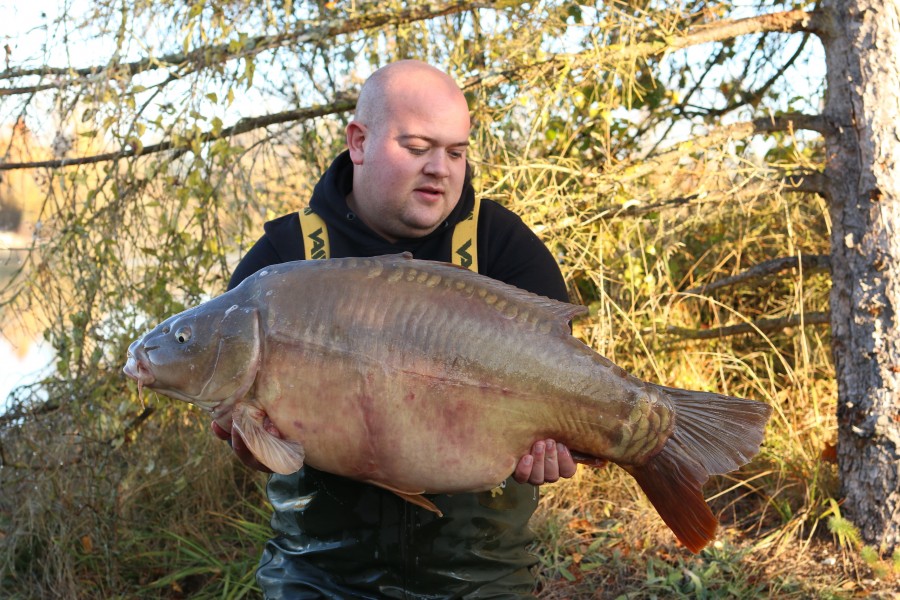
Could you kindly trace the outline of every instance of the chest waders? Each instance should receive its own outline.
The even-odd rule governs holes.
[[[527,523],[537,503],[537,490],[533,486],[516,484],[510,477],[504,488],[486,492],[435,496],[434,501],[446,516],[438,518],[380,489],[307,467],[292,475],[271,477],[266,491],[274,509],[272,526],[277,535],[266,544],[256,576],[267,600],[306,600],[326,598],[332,600],[454,600],[523,600],[532,598],[534,579],[529,570],[537,561],[527,548],[532,539]],[[451,240],[451,259],[453,264],[478,272],[477,231],[479,201],[474,210],[455,226]],[[309,208],[299,212],[302,239],[306,258],[316,260],[331,257],[327,224]]]

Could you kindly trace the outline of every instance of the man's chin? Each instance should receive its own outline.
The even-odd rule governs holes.
[[[422,237],[431,233],[438,229],[446,220],[449,213],[445,215],[443,210],[430,210],[428,211],[421,211],[401,219],[401,225],[407,233],[402,237],[410,237],[415,238]]]

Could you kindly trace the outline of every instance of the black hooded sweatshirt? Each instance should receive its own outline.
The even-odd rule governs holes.
[[[441,518],[382,489],[305,467],[293,475],[271,475],[267,490],[275,511],[271,523],[277,535],[266,544],[256,577],[267,599],[340,598],[531,598],[534,580],[529,568],[537,561],[526,549],[532,538],[527,523],[537,504],[538,488],[508,479],[502,492],[428,496],[445,514]],[[346,198],[352,188],[353,166],[346,151],[337,158],[315,187],[309,206],[327,223],[332,258],[375,256],[410,251],[415,258],[450,262],[453,227],[471,211],[476,201],[468,170],[460,201],[442,225],[425,237],[388,242],[369,228],[347,207]],[[544,245],[515,214],[492,201],[482,201],[477,234],[480,273],[538,294],[567,302],[566,286],[555,261]],[[238,264],[228,287],[232,288],[262,267],[305,258],[298,213],[291,213],[265,224],[265,233]]]

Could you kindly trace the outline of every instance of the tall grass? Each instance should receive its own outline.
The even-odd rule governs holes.
[[[105,598],[252,597],[254,585],[252,575],[267,525],[266,504],[262,488],[264,478],[235,464],[229,447],[208,434],[208,422],[196,412],[154,399],[146,407],[154,412],[138,433],[122,436],[102,429],[100,415],[73,415],[72,404],[51,414],[32,416],[23,427],[4,430],[5,466],[0,469],[3,494],[0,498],[0,596],[7,598]],[[125,410],[135,416],[142,410],[134,394],[123,393]]]

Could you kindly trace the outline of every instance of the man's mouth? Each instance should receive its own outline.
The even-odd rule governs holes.
[[[429,199],[434,200],[438,199],[443,197],[444,192],[443,188],[430,186],[423,186],[415,189],[415,191]]]

